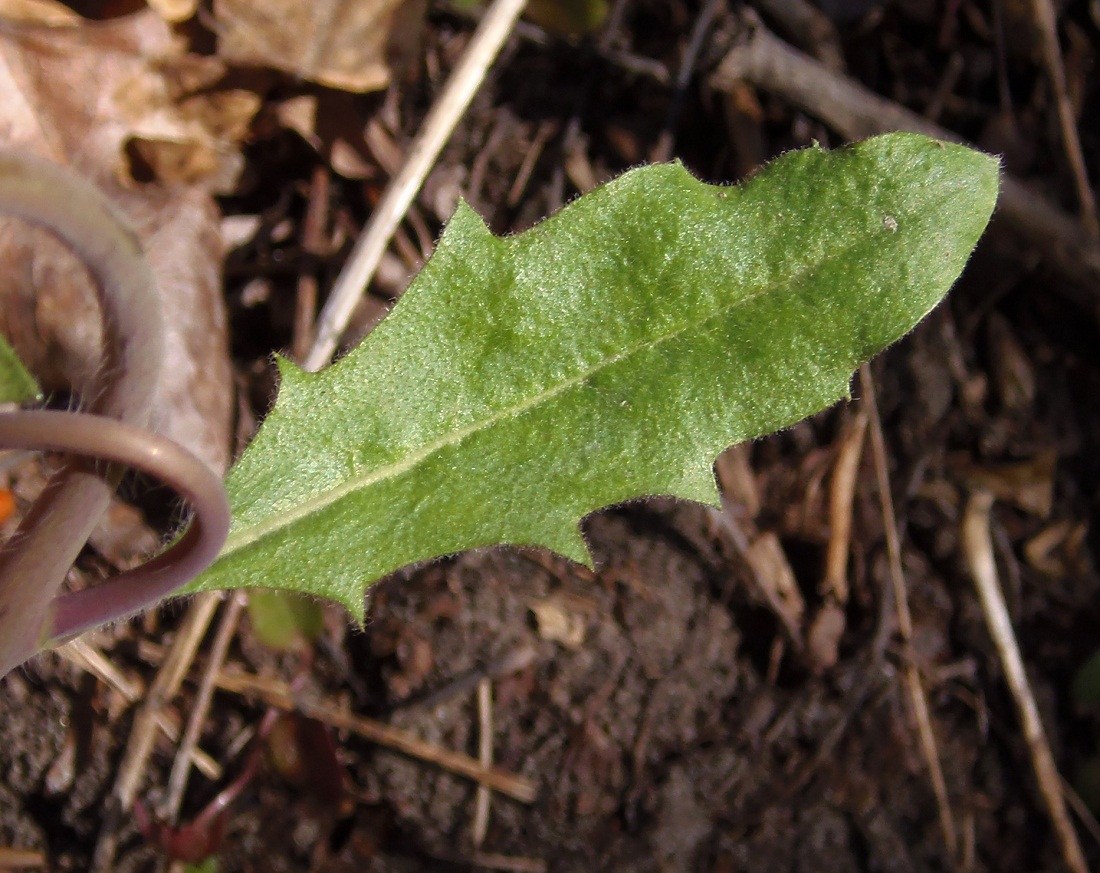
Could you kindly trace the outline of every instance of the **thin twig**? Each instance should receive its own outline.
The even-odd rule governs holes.
[[[493,727],[492,704],[492,685],[489,679],[483,679],[478,682],[476,694],[478,721],[478,761],[484,769],[491,769],[493,762]],[[487,786],[479,783],[475,798],[475,810],[472,827],[472,845],[478,850],[484,842],[488,829],[492,792]]]
[[[1077,817],[1085,831],[1089,834],[1095,844],[1100,845],[1100,822],[1072,785],[1063,778],[1061,782],[1062,792],[1068,806]]]
[[[536,661],[539,652],[533,645],[524,644],[508,650],[502,655],[486,663],[478,665],[451,678],[441,687],[431,689],[422,696],[414,696],[402,702],[401,709],[415,708],[428,709],[436,707],[461,694],[467,693],[485,679],[493,680],[516,673],[526,668]]]
[[[849,596],[848,569],[854,497],[858,480],[858,473],[868,421],[867,411],[861,409],[846,429],[838,452],[830,485],[829,512],[830,533],[826,554],[824,578],[820,587],[821,593],[833,595],[839,604],[846,604]]]
[[[1026,674],[1022,658],[998,580],[992,542],[990,514],[994,499],[990,492],[978,490],[971,494],[966,507],[962,527],[962,542],[967,562],[981,601],[986,622],[1000,659],[1006,682],[1014,700],[1035,775],[1049,816],[1053,825],[1064,863],[1074,873],[1087,873],[1088,869],[1080,844],[1067,811],[1061,787],[1061,781]]]
[[[828,14],[807,0],[757,0],[755,7],[779,25],[776,29],[832,70],[843,71],[846,66],[841,39],[836,26]]]
[[[912,650],[913,631],[906,584],[902,567],[898,529],[887,465],[887,457],[871,367],[865,363],[860,369],[860,382],[869,420],[871,444],[887,546],[889,572],[893,590],[899,631],[904,651],[903,675],[912,708],[938,809],[941,830],[952,866],[957,862],[958,838],[927,701]]]
[[[132,704],[142,698],[144,689],[141,684],[125,677],[103,653],[81,636],[55,649],[54,653],[103,682],[118,693],[126,702]],[[220,778],[222,770],[219,764],[209,755],[200,749],[195,749],[193,755],[194,764],[203,775],[212,780]],[[156,725],[169,740],[176,741],[179,736],[179,725],[162,709],[156,712]]]
[[[315,371],[328,364],[359,300],[365,291],[392,236],[439,154],[485,77],[490,66],[502,48],[528,0],[493,0],[463,54],[412,143],[405,163],[398,175],[391,180],[357,242],[318,319],[314,343],[304,362],[305,369]]]
[[[299,699],[287,684],[280,681],[238,671],[222,670],[217,677],[218,688],[240,694],[255,694],[272,706],[289,711],[298,711],[338,729],[351,731],[368,740],[395,750],[414,758],[434,764],[453,773],[473,780],[524,803],[533,803],[537,797],[537,786],[530,780],[496,768],[485,769],[475,759],[466,755],[446,750],[420,739],[407,731],[363,716],[358,716],[328,704],[314,704]]]
[[[309,198],[301,236],[302,247],[308,254],[317,255],[322,251],[325,244],[325,226],[329,210],[330,175],[326,166],[318,165],[313,172],[309,189]],[[318,279],[311,267],[302,271],[298,278],[292,335],[291,354],[297,362],[305,357],[313,340],[318,290]]]
[[[546,873],[548,866],[547,862],[542,859],[483,852],[475,852],[471,855],[451,854],[431,854],[431,859],[451,865],[456,865],[464,869],[468,867],[477,867],[489,870],[503,871],[503,873]]]
[[[485,869],[501,871],[505,873],[546,873],[548,866],[547,862],[541,859],[504,855],[493,853],[477,853],[465,859],[459,858],[453,859],[459,862],[465,862]]]
[[[73,640],[55,649],[54,653],[80,669],[95,677],[120,694],[127,703],[133,703],[139,698],[143,689],[141,684],[128,678],[95,646],[82,637]]]
[[[813,754],[799,766],[795,772],[783,777],[783,783],[778,793],[780,802],[786,802],[800,795],[813,777],[829,762],[835,760],[837,749],[856,716],[874,709],[881,698],[892,690],[886,686],[883,666],[875,657],[846,696],[847,702],[841,715],[815,744],[816,748]]]
[[[724,5],[722,0],[707,0],[697,17],[687,45],[684,50],[666,115],[661,131],[650,154],[650,161],[655,162],[666,162],[672,157],[676,132],[683,109],[686,92],[696,68],[699,55],[719,9]]]
[[[1082,222],[1094,237],[1100,238],[1100,221],[1098,221],[1096,199],[1091,187],[1071,101],[1069,96],[1062,54],[1058,38],[1056,16],[1051,0],[1032,0],[1033,15],[1039,31],[1044,62],[1056,102],[1063,146],[1072,172],[1080,206]]]
[[[539,124],[532,141],[526,152],[506,197],[506,205],[510,208],[515,208],[519,203],[525,191],[536,164],[543,151],[544,147],[559,127],[554,121],[544,120]]]
[[[177,692],[194,659],[195,653],[205,634],[217,605],[224,598],[220,593],[208,592],[199,595],[192,603],[134,720],[123,759],[119,767],[113,791],[116,803],[108,807],[93,856],[92,870],[101,873],[113,870],[118,837],[117,825],[122,813],[129,814],[140,785],[140,780],[146,775],[148,760],[152,753],[158,729],[164,718],[164,709]]]
[[[45,867],[47,866],[47,859],[41,852],[16,848],[0,847],[0,870],[9,871]]]
[[[219,622],[207,661],[177,754],[169,777],[167,795],[161,811],[164,820],[173,823],[177,820],[193,757],[210,708],[217,676],[227,656],[228,648],[234,637],[246,597],[239,593],[230,598]]]
[[[731,49],[709,81],[712,87],[728,92],[744,81],[774,93],[820,119],[848,139],[855,140],[890,131],[913,131],[946,141],[961,142],[961,137],[878,95],[786,44],[755,22],[746,23],[747,41]],[[1063,279],[1049,286],[1092,313],[1100,300],[1100,244],[1076,219],[1007,174],[1003,174],[995,225],[1002,225],[1020,241],[1020,251],[1038,251]]]

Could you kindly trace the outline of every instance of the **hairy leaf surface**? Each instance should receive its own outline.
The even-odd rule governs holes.
[[[189,590],[258,586],[304,590],[339,601],[362,616],[364,585],[403,565],[471,548],[499,544],[548,547],[579,562],[589,560],[577,523],[598,508],[647,494],[718,503],[711,463],[726,446],[783,428],[846,396],[854,368],[906,333],[938,303],[960,272],[989,218],[996,198],[998,169],[995,158],[914,135],[898,133],[832,152],[814,148],[784,155],[739,188],[701,184],[676,163],[631,171],[521,235],[497,239],[470,208],[461,204],[429,262],[396,308],[357,350],[316,376],[281,360],[282,386],[277,404],[228,482],[235,520],[223,557]]]

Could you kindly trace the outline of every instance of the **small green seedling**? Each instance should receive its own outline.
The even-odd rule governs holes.
[[[40,395],[37,383],[18,358],[14,351],[4,338],[0,336],[0,404],[22,404],[38,400]]]

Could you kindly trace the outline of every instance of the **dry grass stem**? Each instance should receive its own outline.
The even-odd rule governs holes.
[[[886,450],[870,366],[864,363],[859,373],[869,422],[872,452],[880,498],[888,555],[888,563],[904,656],[903,670],[905,685],[916,722],[922,751],[937,804],[942,835],[952,866],[958,861],[958,838],[928,704],[912,652],[912,622],[908,602],[908,594],[901,562],[901,551],[886,458]]]
[[[43,868],[47,867],[47,859],[41,852],[16,848],[0,847],[0,871],[10,871]]]
[[[114,794],[123,810],[129,810],[137,794],[141,778],[146,772],[162,711],[175,696],[191,666],[218,604],[224,597],[219,594],[201,594],[193,600],[143,704],[135,717],[127,747],[114,788]]]
[[[710,80],[710,85],[720,91],[734,91],[745,81],[779,96],[825,122],[848,140],[861,140],[873,135],[895,130],[916,132],[947,141],[961,142],[960,136],[879,95],[791,47],[749,17],[745,26],[749,38],[730,50]],[[1093,312],[1096,306],[1100,287],[1100,243],[1080,222],[1006,173],[1002,175],[996,224],[1011,232],[1021,252],[1038,251],[1063,280],[1052,285],[1071,300]]]
[[[337,729],[350,731],[370,741],[423,761],[434,764],[455,774],[468,778],[524,803],[533,803],[537,798],[537,785],[530,780],[496,768],[485,768],[474,758],[444,749],[420,739],[411,733],[376,720],[350,713],[331,704],[314,704],[298,699],[287,684],[275,679],[223,669],[216,677],[218,688],[243,695],[255,694],[270,705],[288,711],[297,711]]]
[[[988,627],[1003,668],[1006,682],[1014,700],[1031,761],[1047,811],[1053,825],[1064,863],[1072,873],[1087,873],[1088,868],[1080,845],[1066,808],[1061,779],[1043,727],[997,576],[992,539],[990,514],[994,499],[990,492],[977,490],[968,499],[962,526],[962,544],[970,571],[976,586]]]
[[[721,0],[708,0],[696,17],[690,37],[682,55],[667,113],[660,133],[655,144],[650,152],[650,161],[655,163],[669,161],[674,154],[675,135],[683,108],[686,93],[705,43],[719,9],[725,5]]]
[[[482,678],[478,683],[476,693],[478,724],[478,761],[484,769],[491,769],[493,762],[493,727],[492,704],[492,685],[490,680]],[[479,849],[484,842],[488,829],[491,801],[491,790],[483,784],[479,784],[476,793],[474,814],[472,828],[472,845]]]
[[[821,594],[832,594],[839,604],[846,604],[849,596],[848,565],[854,497],[858,480],[858,472],[868,420],[867,412],[861,408],[846,428],[835,463],[829,494],[830,532],[825,561],[826,569],[821,588]]]
[[[75,666],[94,676],[117,693],[129,704],[135,703],[143,697],[144,687],[124,676],[107,657],[104,653],[81,637],[73,640],[53,651]],[[208,754],[197,748],[193,751],[193,764],[207,778],[213,780],[220,778],[222,771],[220,764]],[[172,742],[179,738],[179,724],[166,712],[160,708],[154,715],[155,726]]]
[[[101,650],[87,641],[84,637],[78,637],[55,649],[55,654],[82,670],[95,677],[121,695],[128,703],[132,703],[139,698],[143,690],[139,683],[131,680],[119,671]]]
[[[113,870],[118,838],[118,820],[121,814],[129,814],[147,768],[157,735],[167,721],[165,709],[176,694],[193,661],[218,604],[224,597],[219,593],[204,593],[194,599],[142,704],[136,714],[113,790],[116,806],[108,810],[94,851],[92,870],[101,873]]]
[[[1072,172],[1080,206],[1082,222],[1094,237],[1100,238],[1100,223],[1097,216],[1097,205],[1090,183],[1073,108],[1069,95],[1061,49],[1058,38],[1056,14],[1051,0],[1032,0],[1032,12],[1039,33],[1044,62],[1056,103],[1063,146]]]
[[[304,362],[305,369],[316,372],[328,364],[359,300],[364,293],[393,235],[431,168],[510,34],[528,0],[494,0],[486,11],[467,48],[432,107],[410,147],[405,162],[397,176],[390,181],[351,254],[318,318],[314,342]]]
[[[175,822],[178,816],[194,753],[209,711],[216,683],[216,677],[225,661],[230,643],[235,636],[241,613],[246,602],[246,595],[238,593],[229,598],[226,608],[220,619],[183,736],[178,749],[169,778],[166,798],[161,810],[164,821]]]
[[[467,859],[460,859],[475,866],[490,870],[505,871],[505,873],[546,873],[548,866],[546,862],[540,859],[501,855],[492,853],[477,853]]]

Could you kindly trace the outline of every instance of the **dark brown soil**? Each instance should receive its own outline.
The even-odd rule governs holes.
[[[829,533],[827,487],[840,442],[869,388],[856,383],[853,401],[751,447],[749,458],[761,510],[728,509],[737,523],[778,536],[808,610],[799,628],[786,630],[732,540],[722,512],[658,498],[614,508],[588,519],[585,530],[598,564],[594,573],[546,553],[496,550],[466,554],[403,572],[373,587],[367,628],[345,633],[337,615],[314,653],[304,695],[336,699],[446,749],[477,755],[478,728],[474,691],[459,679],[479,669],[492,673],[494,763],[538,785],[532,806],[494,794],[487,834],[480,850],[471,843],[476,789],[472,782],[341,732],[337,742],[348,790],[340,808],[326,807],[265,765],[232,806],[216,869],[223,871],[403,871],[493,869],[573,871],[1035,871],[1064,869],[966,563],[959,529],[969,483],[980,470],[1003,484],[993,523],[997,557],[1015,627],[1057,762],[1071,784],[1100,753],[1100,712],[1076,709],[1069,693],[1074,672],[1100,644],[1100,591],[1093,526],[1100,473],[1100,346],[1095,313],[1066,301],[1039,254],[1018,261],[985,242],[948,302],[874,366],[914,628],[910,654],[897,639],[880,500],[869,448],[864,453],[855,500],[850,583],[834,665],[806,642],[809,623],[828,603],[820,588]],[[452,181],[499,233],[526,227],[577,193],[565,166],[578,153],[600,180],[648,157],[676,100],[682,100],[673,153],[708,180],[732,180],[783,148],[840,140],[820,121],[759,90],[748,108],[706,88],[706,78],[737,31],[734,14],[719,11],[685,91],[632,71],[593,40],[519,40],[486,85],[418,202],[431,234]],[[117,870],[165,869],[166,862],[109,799],[134,712],[96,680],[48,656],[0,681],[0,845],[41,852],[53,871],[87,871],[98,840],[118,836]],[[1072,213],[1075,201],[1042,64],[1008,39],[1006,83],[1017,102],[1002,106],[997,80],[999,32],[984,2],[818,2],[832,17],[850,76],[919,112],[927,108],[952,56],[963,70],[942,104],[939,123],[997,149],[996,130],[1011,130],[1015,170]],[[292,251],[259,311],[240,302],[244,280],[273,267],[236,257],[228,273],[235,356],[258,416],[272,387],[267,353],[288,346],[296,265]],[[1058,20],[1080,109],[1078,125],[1094,180],[1100,176],[1100,13],[1087,2],[1065,2]],[[303,201],[280,194],[307,180],[318,157],[281,132],[256,141],[250,156],[253,187],[225,204],[229,211],[277,210],[299,222]],[[699,9],[693,1],[628,2],[613,48],[663,63],[674,75]],[[219,784],[193,774],[183,813],[191,817],[243,768],[248,752],[229,754],[242,730],[261,724],[263,703],[219,692],[201,746],[227,769]],[[955,860],[945,847],[937,804],[902,673],[909,656],[919,666],[959,841]],[[229,661],[253,672],[292,680],[310,666],[306,655],[272,655],[244,624]],[[146,681],[154,674],[144,629],[117,628],[107,646],[120,669]],[[436,89],[423,78],[399,87],[404,130],[411,135]],[[467,25],[444,11],[431,16],[427,48],[441,57]],[[541,124],[549,133],[523,197],[510,203],[507,194]],[[335,210],[355,223],[365,218],[362,184],[337,180]],[[144,797],[161,797],[174,750],[165,742],[151,760]],[[356,124],[380,110],[380,98],[355,101]],[[168,610],[155,641],[170,640],[178,613]],[[1100,846],[1081,829],[1086,855],[1100,868]],[[1027,546],[1045,532],[1054,544],[1044,558]],[[494,666],[519,652],[527,666],[494,673]],[[173,705],[185,718],[194,695],[193,682]],[[563,641],[546,629],[554,618],[564,623]],[[1010,25],[1023,4],[1004,2]],[[322,283],[339,265],[321,260]],[[1048,509],[1027,497],[1050,492]]]

